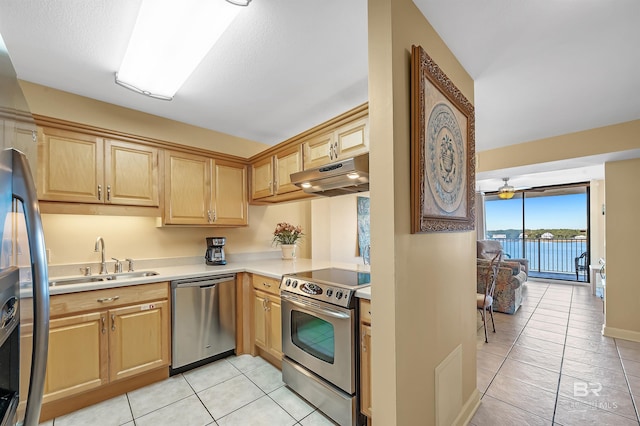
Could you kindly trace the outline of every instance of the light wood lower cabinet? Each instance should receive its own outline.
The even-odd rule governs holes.
[[[255,291],[254,296],[254,326],[255,334],[254,342],[256,346],[277,358],[281,361],[282,355],[281,309],[281,304],[280,297],[261,291]]]
[[[370,419],[372,418],[371,381],[371,305],[370,300],[360,299],[360,337],[361,341],[360,356],[360,381],[361,391],[360,400],[361,412]]]
[[[106,331],[106,312],[92,313],[61,318],[50,321],[48,360],[47,364],[43,403],[96,388],[108,382],[108,335]]]
[[[170,365],[170,334],[169,283],[158,283],[52,296],[48,359],[43,400],[44,404],[77,395]]]
[[[150,370],[169,365],[169,322],[170,310],[167,300],[148,303],[120,308],[108,311],[110,323],[109,348],[109,380],[114,381],[133,376]]]
[[[281,316],[281,300],[279,294],[279,280],[255,274],[252,277],[252,285],[254,289],[253,298],[253,334],[254,354],[259,352],[256,348],[260,350],[262,354],[266,354],[272,358],[274,363],[279,364],[282,358],[282,339]]]

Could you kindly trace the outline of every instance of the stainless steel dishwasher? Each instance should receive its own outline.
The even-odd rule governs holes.
[[[236,301],[235,274],[226,274],[176,280],[171,282],[172,294],[172,356],[171,373],[175,374],[232,353],[235,349],[235,323]]]

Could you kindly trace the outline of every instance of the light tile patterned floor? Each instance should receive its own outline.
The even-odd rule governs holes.
[[[229,357],[112,399],[49,421],[40,425],[49,426],[199,426],[267,425],[272,426],[334,426],[332,422],[285,386],[280,371],[260,358],[244,355],[236,357]]]
[[[587,425],[640,425],[638,406],[640,402],[640,343],[604,337],[600,334],[603,322],[602,299],[591,295],[589,286],[530,280],[526,285],[526,300],[515,315],[494,314],[496,333],[489,332],[489,343],[484,343],[484,331],[479,320],[477,352],[477,383],[482,395],[481,405],[470,423],[474,426],[521,425],[556,425],[560,426]]]

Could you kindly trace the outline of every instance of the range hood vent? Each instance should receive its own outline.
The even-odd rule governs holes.
[[[369,153],[319,167],[291,174],[290,178],[292,183],[301,188],[306,192],[322,196],[335,196],[369,191]]]

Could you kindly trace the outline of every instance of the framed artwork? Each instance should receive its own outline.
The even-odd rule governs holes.
[[[411,96],[412,100],[411,147],[411,233],[473,230],[475,226],[475,119],[473,106],[425,51],[421,46],[412,46]]]

